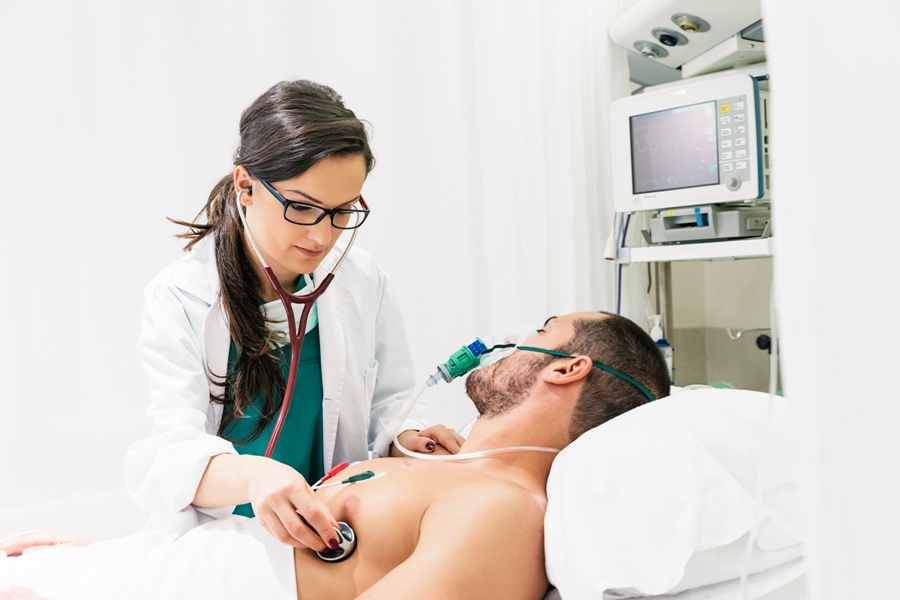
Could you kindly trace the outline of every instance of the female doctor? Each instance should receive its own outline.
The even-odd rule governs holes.
[[[187,254],[156,276],[147,287],[138,353],[151,381],[152,435],[131,445],[125,463],[126,483],[136,504],[153,513],[147,528],[181,530],[233,512],[257,517],[270,533],[286,544],[322,551],[337,543],[334,517],[311,491],[308,483],[318,480],[334,464],[390,454],[392,429],[414,387],[412,363],[404,326],[389,278],[367,253],[353,247],[339,264],[347,243],[343,231],[361,226],[368,212],[360,191],[374,162],[364,126],[331,88],[306,81],[275,84],[242,113],[235,169],[215,186],[202,213],[206,219],[186,224]],[[285,309],[263,268],[265,263],[286,293],[305,294],[319,286],[337,263],[334,279],[312,307],[307,323],[289,408],[271,458],[263,457],[282,403],[290,360]],[[458,451],[462,438],[447,428],[412,419],[402,424],[401,444],[419,452]]]

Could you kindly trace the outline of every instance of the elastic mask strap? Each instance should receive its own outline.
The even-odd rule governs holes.
[[[490,348],[485,350],[481,353],[482,355],[491,353],[495,350],[507,348],[512,348],[517,346],[514,344],[496,344]]]
[[[639,382],[631,377],[605,364],[597,361],[592,361],[594,367],[596,367],[624,380],[636,387],[652,402],[656,399],[652,393],[643,385]],[[574,356],[556,351],[540,348],[524,346],[516,346],[520,350],[531,351],[550,355],[563,358],[577,358]]]

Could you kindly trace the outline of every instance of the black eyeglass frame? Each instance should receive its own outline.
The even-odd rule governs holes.
[[[285,220],[293,224],[304,226],[312,226],[321,222],[326,216],[330,216],[332,226],[337,229],[344,230],[351,230],[360,227],[366,220],[370,212],[370,210],[361,194],[358,199],[364,210],[346,209],[326,209],[320,206],[286,199],[266,181],[259,179],[263,185],[284,207],[284,215]],[[321,211],[320,217],[312,223],[298,223],[290,220],[287,216],[287,212],[291,205],[297,205]],[[337,214],[350,214],[352,219],[352,215],[361,215],[360,222],[352,227],[342,227],[335,224],[334,217]]]

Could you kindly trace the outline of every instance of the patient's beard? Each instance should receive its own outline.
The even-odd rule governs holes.
[[[522,352],[518,352],[485,369],[481,369],[470,373],[466,381],[466,391],[482,417],[490,418],[505,414],[520,404],[526,397],[536,381],[541,369],[552,361],[554,357],[538,355],[529,355]]]

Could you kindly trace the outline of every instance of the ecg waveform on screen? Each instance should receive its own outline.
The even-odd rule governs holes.
[[[718,184],[718,154],[714,105],[703,104],[677,111],[669,110],[633,118],[631,123],[632,145],[633,187],[636,194],[713,184]]]
[[[663,133],[659,133],[654,141],[652,133],[644,139],[643,147],[639,139],[635,139],[636,150],[639,152],[656,151],[661,148],[664,150],[670,150],[679,146],[692,146],[703,137],[707,137],[714,134],[714,128],[710,128],[696,129],[690,133],[691,139],[687,140],[687,135],[685,131],[678,131],[678,140],[674,143],[667,143]]]

